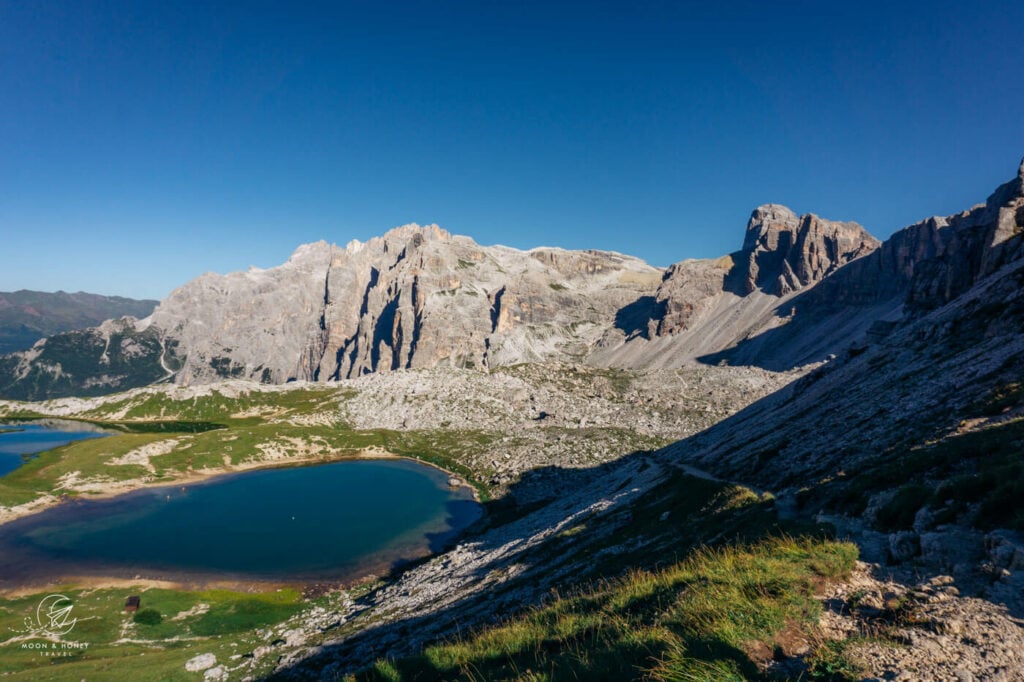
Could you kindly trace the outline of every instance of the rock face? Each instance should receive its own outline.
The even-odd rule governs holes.
[[[889,333],[895,328],[955,299],[982,279],[1021,257],[1020,235],[1024,221],[1021,170],[1016,178],[998,188],[986,202],[962,213],[943,218],[933,217],[905,228],[880,244],[855,223],[835,223],[812,216],[798,217],[779,205],[764,205],[753,212],[741,251],[717,260],[684,261],[670,267],[648,309],[649,319],[633,325],[650,333],[611,334],[590,360],[596,364],[615,367],[673,367],[693,362],[751,364],[778,371],[822,360]]]
[[[663,302],[664,314],[656,326],[659,337],[682,332],[701,319],[701,313],[713,309],[713,299],[731,293],[742,299],[755,292],[784,297],[817,283],[847,263],[877,249],[880,243],[858,224],[827,221],[812,214],[799,217],[786,207],[769,203],[754,210],[748,223],[742,249],[738,252],[716,260],[685,261],[674,265],[669,269],[656,295],[658,301]]]
[[[730,275],[737,280],[733,285],[743,295],[758,290],[778,296],[784,296],[818,282],[841,266],[878,248],[881,243],[856,223],[827,221],[812,214],[798,216],[786,207],[768,203],[754,210],[748,223],[742,251],[735,258],[738,267]]]
[[[300,247],[285,265],[264,271],[204,276],[173,292],[145,323],[178,340],[188,356],[175,379],[181,383],[209,381],[226,376],[278,383],[293,379],[326,381],[400,369],[440,366],[479,368],[539,360],[583,356],[599,334],[612,323],[616,311],[656,285],[662,272],[634,258],[612,253],[537,249],[525,252],[503,247],[484,247],[434,226],[406,225],[365,243],[352,242],[343,249],[323,242]]]
[[[844,414],[848,423],[857,425],[857,436],[873,443],[859,454],[884,452],[912,429],[920,415],[929,414],[929,422],[963,418],[962,407],[982,404],[997,383],[1013,384],[1024,365],[1024,230],[1024,168],[1022,175],[993,194],[986,204],[949,218],[925,220],[896,234],[874,253],[848,265],[804,295],[819,298],[852,288],[852,283],[877,277],[882,297],[901,296],[907,311],[884,331],[867,338],[774,398],[794,410],[791,420],[775,415],[779,405],[765,405],[745,411],[746,420],[785,423],[785,428],[763,433],[763,438],[751,440],[750,423],[734,432],[729,421],[710,429],[706,437],[717,445],[699,458],[702,463],[718,462],[731,476],[754,464],[758,449],[774,452],[790,428],[803,433],[754,468],[763,484],[777,486],[797,473],[807,478],[843,467],[813,453],[833,451],[834,434],[814,428],[828,414]],[[719,462],[717,448],[728,449],[735,438],[744,442],[742,450]],[[888,406],[884,419],[874,419],[881,405]],[[893,420],[904,420],[906,428],[892,429]],[[845,453],[847,466],[852,464],[853,451]],[[943,426],[958,428],[958,420]]]
[[[844,320],[836,321],[821,313],[831,305],[819,305],[808,311],[818,324],[809,329],[805,323],[785,329],[782,335],[790,337],[783,342],[776,339],[795,316],[794,299],[844,270],[846,266],[877,250],[881,244],[857,223],[827,221],[812,214],[799,216],[784,206],[769,203],[754,210],[748,223],[742,249],[716,260],[689,260],[674,264],[667,271],[647,310],[650,319],[636,322],[631,330],[608,334],[590,361],[603,366],[667,368],[702,360],[717,363],[723,360],[736,364],[758,364],[771,369],[786,369],[823,358],[834,347],[862,335],[873,320],[887,311],[870,310],[866,321],[844,310]]]

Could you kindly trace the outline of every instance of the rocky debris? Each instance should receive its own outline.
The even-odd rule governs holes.
[[[169,454],[177,449],[181,440],[174,438],[146,444],[130,451],[119,457],[108,460],[105,464],[114,466],[125,465],[141,465],[151,473],[155,473],[155,468],[149,459],[153,457]]]
[[[188,660],[185,664],[185,670],[189,672],[200,672],[211,668],[216,665],[217,661],[216,656],[211,653],[204,653],[196,656]]]
[[[865,680],[1001,680],[1007,682],[1024,680],[1024,621],[1010,616],[1005,608],[984,600],[962,597],[950,576],[939,576],[911,587],[896,582],[879,580],[870,575],[881,571],[881,567],[858,563],[858,569],[850,581],[833,586],[825,597],[826,611],[821,623],[822,632],[828,638],[848,641],[844,649],[848,657],[864,667]]]
[[[210,682],[223,682],[229,679],[229,670],[223,665],[219,665],[205,671],[203,679]]]
[[[489,485],[505,486],[518,479],[524,471],[550,466],[588,468],[638,449],[650,449],[697,432],[800,376],[800,372],[774,373],[755,368],[709,367],[634,372],[601,370],[581,365],[533,364],[484,372],[467,370],[433,369],[373,374],[340,383],[342,389],[355,393],[340,404],[341,419],[359,429],[432,430],[467,430],[500,435],[477,452],[460,455],[460,461],[484,476]],[[540,477],[534,483],[540,495]]]

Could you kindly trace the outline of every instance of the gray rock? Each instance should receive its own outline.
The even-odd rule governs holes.
[[[889,535],[889,552],[892,559],[897,562],[901,562],[906,561],[920,554],[921,550],[920,537],[916,532],[910,531],[903,531],[895,533]]]
[[[207,653],[198,655],[186,661],[185,666],[186,671],[193,672],[200,672],[209,669],[216,665],[216,656],[211,653]]]

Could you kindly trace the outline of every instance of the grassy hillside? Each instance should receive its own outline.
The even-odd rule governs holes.
[[[595,583],[493,627],[486,628],[449,642],[427,646],[420,655],[396,660],[380,660],[371,668],[347,679],[356,681],[395,682],[402,680],[624,680],[629,679],[735,681],[762,678],[755,661],[786,649],[798,639],[812,636],[822,608],[815,595],[825,581],[846,578],[858,554],[854,545],[811,539],[774,538],[756,544],[700,549],[683,561],[657,571],[633,570],[622,576]],[[826,646],[808,657],[807,679],[854,679],[855,669]]]

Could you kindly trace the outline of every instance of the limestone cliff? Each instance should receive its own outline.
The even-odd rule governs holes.
[[[322,242],[301,247],[284,265],[263,271],[204,276],[173,292],[145,322],[178,341],[187,358],[175,380],[182,383],[207,381],[226,376],[278,383],[293,379],[325,381],[399,369],[439,366],[483,367],[548,359],[582,358],[621,308],[656,285],[662,272],[636,259],[613,253],[540,248],[525,252],[501,246],[483,247],[466,237],[454,236],[436,226],[405,225],[364,243],[353,242],[342,248]]]

